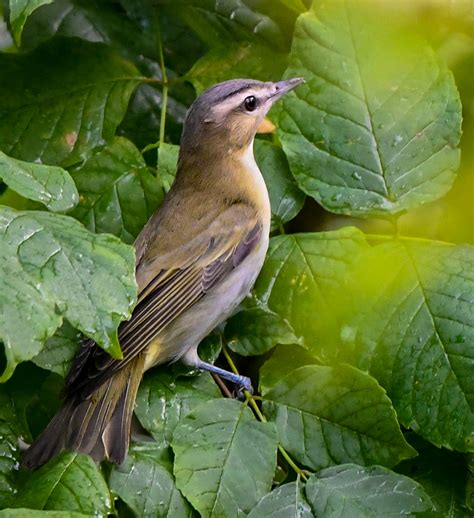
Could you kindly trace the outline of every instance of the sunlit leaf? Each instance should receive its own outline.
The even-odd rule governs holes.
[[[163,198],[163,189],[159,180],[150,173],[138,149],[127,139],[117,136],[110,145],[93,155],[80,166],[76,168],[71,172],[80,194],[80,201],[78,206],[70,215],[82,222],[89,230],[99,233],[111,233],[128,243],[132,243],[149,218],[156,210]]]
[[[304,338],[306,346],[313,352],[317,352],[329,339],[337,328],[337,321],[335,317],[335,308],[331,307],[330,293],[342,287],[350,264],[357,259],[357,255],[368,246],[362,233],[354,228],[345,228],[340,231],[279,236],[271,240],[265,263],[255,288],[256,297],[270,309],[287,320],[294,330],[296,335]]]
[[[474,315],[472,309],[474,302],[474,248],[467,246],[455,246],[413,241],[395,241],[374,247],[360,256],[358,263],[351,272],[352,282],[347,288],[354,302],[346,308],[340,307],[341,319],[344,323],[341,328],[342,347],[328,349],[328,354],[335,353],[339,361],[347,361],[371,373],[387,391],[402,423],[435,444],[464,451],[474,451]]]
[[[259,423],[245,405],[233,400],[215,400],[201,405],[186,416],[175,430],[172,445],[175,455],[174,471],[177,486],[194,507],[203,517],[216,516],[245,516],[270,489],[276,465],[276,456],[277,442],[275,429],[273,423]]]
[[[2,256],[0,272],[0,281],[2,296],[0,300],[0,336],[4,343],[7,366],[1,379],[6,381],[18,363],[32,358],[39,353],[45,340],[52,336],[64,318],[115,356],[120,357],[120,351],[116,330],[120,321],[129,317],[136,298],[136,285],[134,277],[135,261],[133,249],[110,235],[96,235],[89,232],[78,222],[66,216],[42,212],[19,212],[3,206],[0,212],[0,249]]]
[[[176,176],[179,152],[180,146],[166,143],[162,143],[158,151],[158,172],[160,180],[166,192],[168,191],[173,183]]]
[[[139,73],[134,66],[117,55],[105,45],[86,42],[78,39],[54,38],[27,54],[0,54],[0,67],[2,71],[2,81],[0,85],[0,95],[2,102],[0,109],[0,148],[8,155],[31,162],[40,162],[49,164],[70,165],[86,158],[94,147],[103,145],[112,138],[126,111],[130,95],[139,81]]]
[[[34,509],[61,510],[65,509],[90,515],[106,515],[112,512],[112,502],[108,487],[98,467],[89,456],[75,453],[63,453],[32,473],[24,482],[14,503],[15,507],[22,507]],[[70,498],[72,492],[75,498]]]
[[[423,512],[428,513],[434,511],[432,503],[428,496],[420,485],[408,478],[378,466],[364,468],[353,464],[348,464],[325,469],[312,475],[308,481],[305,489],[306,497],[315,515],[319,518],[356,518],[410,516],[414,517]]]
[[[68,172],[58,167],[35,164],[14,159],[6,155],[0,151],[0,179],[4,182],[11,188],[23,196],[32,200],[41,202],[52,211],[65,211],[74,207],[79,199],[78,193],[75,184]]]
[[[310,506],[306,501],[303,492],[303,485],[298,479],[298,481],[285,484],[276,488],[270,493],[262,498],[255,508],[249,513],[249,518],[259,518],[263,517],[272,518],[314,518]]]
[[[332,465],[351,462],[363,465],[379,464],[391,467],[399,463],[402,459],[411,457],[416,453],[405,441],[401,432],[391,403],[384,391],[372,377],[352,367],[343,365],[332,367],[312,365],[299,368],[289,374],[264,393],[264,411],[270,421],[275,422],[281,444],[300,462],[316,471]]]
[[[277,125],[280,130],[280,138],[292,170],[301,188],[329,210],[338,213],[365,216],[396,214],[439,198],[451,188],[459,162],[460,153],[457,148],[461,132],[461,104],[452,76],[445,65],[418,35],[402,30],[381,4],[336,0],[314,3],[312,11],[298,18],[287,77],[303,76],[308,82],[284,98]],[[390,23],[380,24],[381,18]]]
[[[146,517],[168,516],[175,518],[186,518],[192,516],[193,511],[176,487],[172,472],[172,458],[167,449],[159,446],[153,442],[144,442],[132,445],[125,461],[120,465],[113,468],[109,478],[109,484],[111,491],[120,497],[137,516]]]
[[[51,3],[54,0],[9,0],[10,18],[10,22],[14,38],[17,45],[20,45],[23,28],[28,17],[37,9],[43,5]]]

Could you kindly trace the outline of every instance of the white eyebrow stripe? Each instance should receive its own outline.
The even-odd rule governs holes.
[[[243,103],[246,98],[253,95],[258,99],[259,95],[262,91],[261,89],[250,88],[237,94],[231,96],[227,99],[218,103],[217,105],[212,107],[211,110],[212,115],[219,117],[237,107]]]

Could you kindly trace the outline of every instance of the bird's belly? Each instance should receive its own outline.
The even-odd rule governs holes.
[[[227,319],[250,291],[261,269],[268,246],[268,233],[264,232],[261,241],[252,253],[219,284],[205,295],[202,299],[182,314],[151,342],[145,361],[145,370],[158,364],[183,358],[186,362],[192,364],[197,352],[197,347],[203,338],[222,322]]]

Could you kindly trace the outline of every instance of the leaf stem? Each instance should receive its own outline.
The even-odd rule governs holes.
[[[297,465],[286,451],[281,445],[278,445],[278,449],[283,458],[284,458],[290,467],[300,476],[302,480],[307,481],[308,477],[307,473],[298,466]],[[252,408],[254,412],[260,421],[264,423],[268,422],[266,418],[261,411],[256,402],[253,395],[248,391],[244,389],[244,394],[248,403]],[[237,368],[225,346],[223,346],[222,349],[224,355],[233,373],[239,375],[239,372]]]
[[[162,102],[160,122],[159,139],[159,145],[161,146],[164,142],[165,133],[166,115],[167,110],[168,90],[168,81],[164,59],[163,47],[161,34],[161,30],[160,25],[158,20],[157,27],[158,53],[159,53],[159,62],[161,70],[162,80]]]

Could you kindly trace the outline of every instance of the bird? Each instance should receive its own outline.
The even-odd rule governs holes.
[[[116,360],[91,340],[84,340],[66,377],[63,404],[45,429],[26,451],[22,463],[27,469],[36,469],[64,450],[88,454],[96,461],[108,460],[116,464],[122,463],[128,451],[133,410],[138,389],[143,373],[154,366],[179,360],[198,369],[211,372],[247,390],[252,388],[250,378],[232,373],[201,360],[198,355],[198,345],[209,333],[228,318],[249,293],[263,265],[269,242],[271,211],[267,188],[254,158],[253,145],[257,129],[272,106],[282,96],[302,83],[304,78],[292,78],[275,82],[265,82],[249,79],[230,80],[211,86],[192,103],[185,117],[175,180],[161,205],[148,221],[135,241],[138,299],[130,320],[121,323],[118,332],[123,358]]]

